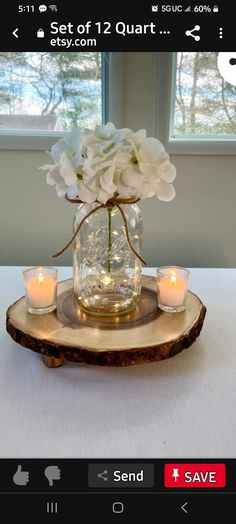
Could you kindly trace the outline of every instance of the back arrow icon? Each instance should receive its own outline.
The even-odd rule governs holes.
[[[11,33],[17,38],[19,38],[18,34],[17,33],[19,29],[17,28]]]
[[[185,502],[181,508],[186,514],[188,513],[186,509],[185,510],[185,506],[189,503],[187,502]]]

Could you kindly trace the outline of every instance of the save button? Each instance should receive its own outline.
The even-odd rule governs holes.
[[[226,485],[226,468],[225,464],[199,464],[195,463],[189,464],[181,464],[173,463],[171,464],[165,464],[164,477],[164,484],[166,488],[224,488]]]

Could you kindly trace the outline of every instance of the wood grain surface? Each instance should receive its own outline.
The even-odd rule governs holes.
[[[157,309],[156,278],[148,276],[143,276],[141,301],[135,310],[119,317],[94,317],[82,312],[75,301],[72,290],[72,280],[63,281],[58,284],[58,291],[57,310],[49,314],[41,315],[33,315],[27,312],[25,296],[20,299],[8,308],[7,312],[6,329],[15,342],[36,352],[41,353],[45,364],[50,367],[58,367],[66,361],[83,362],[90,364],[112,366],[126,366],[148,362],[153,362],[172,357],[186,348],[190,347],[199,335],[202,328],[206,312],[206,308],[198,297],[189,291],[187,295],[186,311],[179,313],[166,313]]]

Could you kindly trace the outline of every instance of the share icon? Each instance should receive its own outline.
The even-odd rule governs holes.
[[[200,31],[200,27],[201,26],[197,25],[196,24],[194,28],[190,30],[186,30],[185,34],[187,35],[185,36],[190,36],[194,38],[196,42],[197,41],[200,41],[200,35],[198,35],[192,34],[196,31]]]
[[[108,473],[108,470],[104,470],[102,473],[98,473],[97,476],[97,477],[103,479],[106,483],[108,480],[108,475],[107,477]]]

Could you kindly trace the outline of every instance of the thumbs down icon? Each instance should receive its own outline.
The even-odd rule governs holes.
[[[61,471],[59,467],[57,466],[51,465],[53,466],[49,466],[44,470],[44,474],[47,479],[49,483],[49,486],[52,487],[54,482],[54,481],[62,479],[61,478]]]

